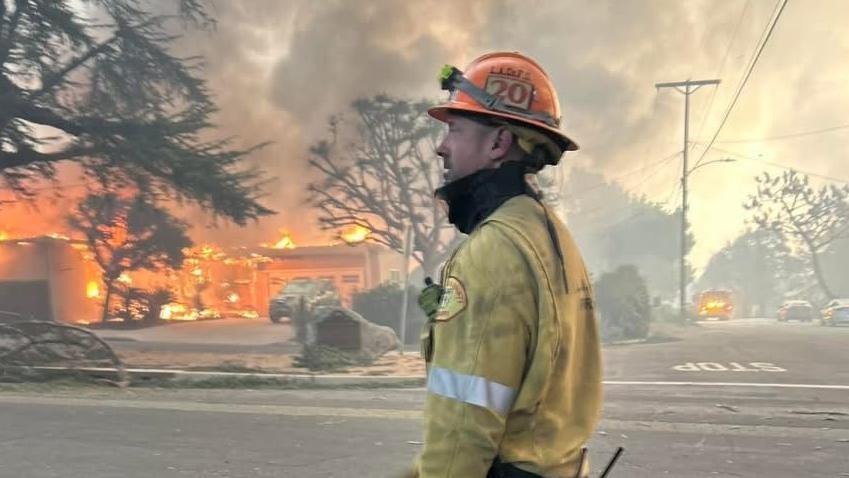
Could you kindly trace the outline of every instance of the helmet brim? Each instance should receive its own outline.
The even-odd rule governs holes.
[[[455,106],[449,103],[432,107],[427,110],[428,114],[435,119],[442,122],[446,122],[448,113],[454,113],[462,115],[464,113],[474,113],[506,119],[547,132],[562,150],[563,152],[580,150],[578,144],[558,129],[532,121],[517,115],[513,115],[490,110],[482,106],[472,105]]]

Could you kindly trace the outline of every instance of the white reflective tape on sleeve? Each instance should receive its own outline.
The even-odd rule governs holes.
[[[491,409],[500,415],[505,416],[510,411],[517,393],[514,389],[498,383],[490,381],[482,377],[463,374],[439,367],[432,367],[429,372],[427,386],[428,392],[467,403]]]

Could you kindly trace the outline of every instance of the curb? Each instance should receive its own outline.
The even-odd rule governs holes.
[[[602,344],[602,346],[609,345],[614,345],[612,346],[621,345],[626,345],[646,343],[650,339],[646,338],[640,339],[630,339],[613,341],[607,342]]]
[[[319,374],[304,374],[198,371],[185,370],[130,368],[125,370],[131,385],[154,381],[162,381],[173,384],[200,385],[210,381],[231,380],[236,384],[243,382],[285,386],[320,387],[343,387],[358,386],[372,387],[383,386],[394,387],[423,386],[426,378],[422,375],[391,376],[377,375]],[[118,376],[118,370],[111,368],[77,368],[41,366],[37,367],[15,367],[21,369],[40,371],[52,376],[62,376],[71,373],[82,374],[92,378],[115,380]]]

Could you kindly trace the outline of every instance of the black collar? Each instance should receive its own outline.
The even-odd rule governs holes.
[[[525,194],[536,198],[535,193],[526,182],[525,177],[526,169],[524,165],[518,162],[508,162],[495,169],[484,169],[445,185],[436,190],[435,195],[447,202],[449,221],[463,233],[468,234],[479,224],[506,201],[514,197]]]

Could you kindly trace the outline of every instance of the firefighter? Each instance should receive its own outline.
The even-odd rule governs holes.
[[[428,110],[430,116],[447,124],[447,134],[435,152],[444,161],[445,183],[435,195],[447,204],[449,221],[467,237],[446,262],[437,283],[429,283],[418,299],[429,318],[422,335],[422,352],[428,368],[423,450],[408,475],[422,478],[569,477],[585,476],[589,468],[582,449],[597,424],[601,405],[601,368],[600,345],[590,282],[581,257],[566,227],[541,203],[539,193],[530,186],[527,179],[547,165],[557,165],[564,151],[575,151],[579,147],[560,130],[560,106],[551,80],[535,61],[519,53],[499,52],[480,56],[463,71],[447,66],[441,72],[442,87],[450,92],[448,102]]]

